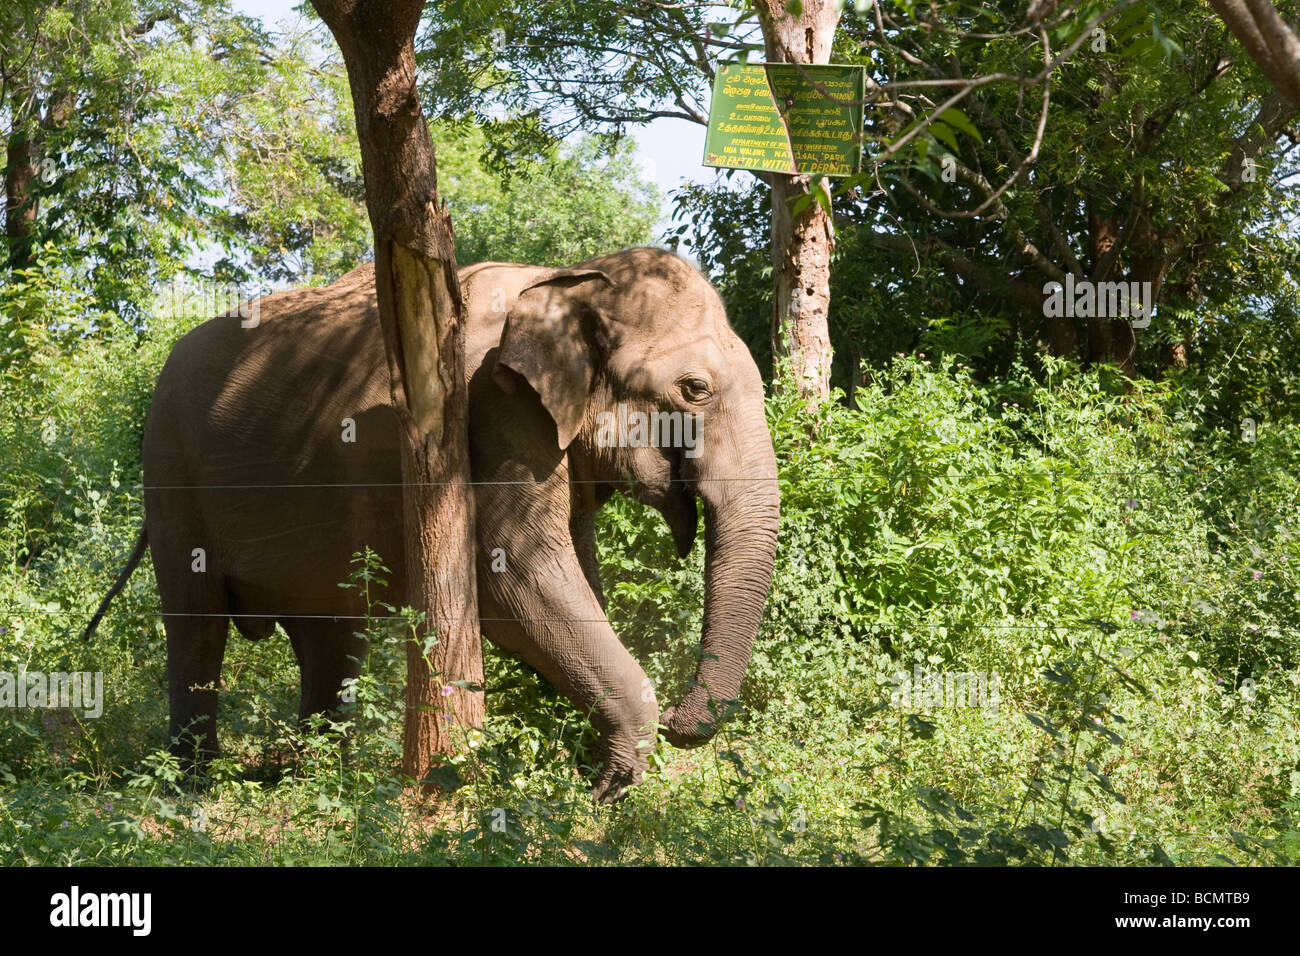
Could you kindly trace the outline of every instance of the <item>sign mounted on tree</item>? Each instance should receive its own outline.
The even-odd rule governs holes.
[[[860,66],[731,63],[719,64],[715,75],[703,165],[789,174],[820,173],[829,176],[850,176],[861,169],[865,70]]]

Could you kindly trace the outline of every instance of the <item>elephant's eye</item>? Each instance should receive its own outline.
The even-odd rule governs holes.
[[[711,395],[708,382],[699,378],[686,378],[679,383],[683,394],[689,401],[698,402],[706,400]]]

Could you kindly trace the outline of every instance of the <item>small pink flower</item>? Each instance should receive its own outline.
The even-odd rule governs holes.
[[[1256,571],[1254,572],[1253,576],[1255,580],[1259,580],[1263,576],[1262,571]]]
[[[1136,620],[1138,616],[1138,612],[1134,610],[1130,612],[1130,616],[1131,620]]]
[[[454,689],[451,685],[446,685],[441,688],[441,696],[446,697],[450,696],[454,693]]]

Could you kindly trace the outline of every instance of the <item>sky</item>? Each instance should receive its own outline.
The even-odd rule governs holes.
[[[646,179],[658,185],[662,195],[661,228],[669,223],[672,207],[667,195],[669,190],[677,188],[683,179],[699,182],[712,182],[716,171],[702,165],[705,135],[704,126],[684,120],[658,119],[649,124],[629,127],[629,133],[638,145],[638,154]],[[271,28],[284,19],[294,20],[298,15],[292,10],[301,0],[233,0],[233,6],[239,11],[259,18]]]

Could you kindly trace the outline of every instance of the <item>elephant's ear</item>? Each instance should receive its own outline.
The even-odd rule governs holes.
[[[597,311],[592,302],[593,283],[616,284],[606,273],[595,269],[563,269],[548,274],[524,288],[507,316],[492,374],[495,381],[508,392],[513,392],[521,376],[536,392],[555,423],[560,449],[568,448],[581,426],[587,400],[595,375],[595,358],[592,354],[593,329],[585,328]]]

